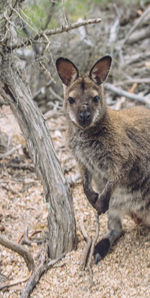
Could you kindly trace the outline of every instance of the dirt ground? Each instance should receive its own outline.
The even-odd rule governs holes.
[[[124,218],[123,224],[125,233],[104,260],[97,265],[93,265],[94,286],[90,287],[89,275],[88,271],[82,272],[79,267],[82,253],[85,243],[80,227],[81,220],[83,217],[85,227],[89,235],[94,237],[95,233],[95,220],[94,211],[85,198],[80,179],[72,188],[77,230],[78,243],[77,250],[69,253],[51,269],[43,275],[40,281],[34,290],[31,296],[39,298],[46,297],[54,298],[71,297],[77,298],[80,297],[91,297],[95,298],[100,297],[142,297],[146,298],[150,297],[150,230],[141,226],[137,226],[130,218]],[[34,171],[33,165],[30,159],[24,154],[22,149],[25,144],[19,128],[16,121],[9,108],[5,106],[0,111],[0,131],[6,132],[16,149],[12,155],[0,160],[0,229],[2,234],[13,240],[18,242],[24,234],[26,228],[28,227],[30,236],[38,232],[34,237],[38,239],[44,234],[47,229],[47,216],[48,212],[44,197],[42,186]],[[0,297],[11,297],[15,298],[19,297],[25,285],[25,280],[28,279],[29,274],[23,259],[15,253],[0,245],[0,272],[5,280],[9,280],[13,283],[18,282],[17,284],[0,292]],[[67,151],[65,145],[65,121],[64,116],[49,120],[49,126],[56,151],[58,157],[64,170],[69,178],[74,178],[78,171],[75,161]],[[107,227],[107,215],[100,216],[100,233],[99,238],[102,238],[106,231]],[[27,247],[34,257],[36,262],[41,246],[40,244],[35,243]],[[17,147],[21,144],[20,148]]]

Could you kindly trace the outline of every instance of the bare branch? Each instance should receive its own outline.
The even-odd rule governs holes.
[[[150,7],[148,7],[145,11],[133,26],[132,28],[131,26],[131,28],[126,35],[122,43],[121,48],[122,48],[129,38],[129,37],[132,33],[139,25],[143,20],[148,13],[150,13]]]
[[[142,40],[150,37],[150,25],[145,28],[143,28],[139,31],[138,31],[133,34],[132,35],[127,41],[127,43],[131,45],[132,44],[133,44]]]
[[[40,254],[39,261],[32,274],[28,282],[21,295],[21,298],[26,298],[30,296],[30,292],[31,293],[38,282],[43,274],[49,269],[52,267],[66,255],[64,254],[60,255],[59,257],[53,260],[49,261],[47,259],[47,253],[48,249],[47,244],[45,246],[43,243]]]
[[[47,260],[47,256],[48,248],[47,243],[43,243],[40,254],[38,263],[35,268],[28,282],[21,295],[21,298],[24,298],[29,297],[30,294],[35,286],[39,280],[41,276],[45,271],[45,264]]]
[[[16,252],[23,257],[29,270],[29,271],[33,270],[34,266],[34,261],[31,254],[30,254],[28,250],[21,245],[14,242],[8,239],[4,236],[0,234],[0,244]]]
[[[52,2],[47,16],[46,21],[42,29],[45,30],[48,26],[54,13],[55,7],[56,6],[56,2]]]
[[[25,278],[20,280],[8,281],[0,284],[0,290],[7,288],[12,287],[19,284],[26,282],[29,278],[31,274],[31,271],[28,276]]]
[[[101,22],[101,19],[99,18],[95,18],[97,19],[90,19],[78,22],[73,23],[73,24],[63,26],[59,28],[55,29],[47,30],[40,32],[33,37],[34,38],[27,39],[19,44],[14,45],[10,48],[13,50],[22,47],[27,46],[33,44],[31,43],[40,39],[40,38],[44,38],[44,40],[46,35],[46,37],[58,34],[65,32],[67,32],[74,29],[91,24],[96,24]]]
[[[146,104],[149,106],[150,106],[150,99],[134,94],[131,93],[120,89],[116,87],[109,83],[106,83],[105,86],[106,89],[111,91],[116,94],[120,96],[124,96],[132,100]]]
[[[22,147],[20,144],[18,145],[15,147],[14,147],[5,153],[4,154],[0,154],[0,159],[5,158],[11,155],[16,151],[20,149]]]

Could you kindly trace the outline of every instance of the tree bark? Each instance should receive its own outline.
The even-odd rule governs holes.
[[[40,111],[33,101],[30,92],[18,73],[10,58],[11,54],[7,53],[3,53],[3,57],[1,61],[0,72],[0,86],[3,98],[8,102],[19,124],[27,143],[30,154],[37,171],[40,175],[45,193],[46,201],[48,202],[49,210],[48,218],[49,238],[49,255],[51,259],[56,258],[64,252],[70,251],[75,248],[76,238],[76,230],[74,212],[71,192],[67,184],[56,155],[48,129],[44,119]]]

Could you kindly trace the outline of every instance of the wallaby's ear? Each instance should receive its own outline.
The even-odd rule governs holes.
[[[99,85],[105,81],[109,72],[111,64],[112,58],[109,56],[104,56],[104,57],[97,61],[91,69],[89,75],[90,79],[92,79],[95,83]]]
[[[67,86],[68,86],[79,77],[79,72],[75,65],[69,60],[70,59],[59,57],[56,62],[56,67],[59,75],[63,83]]]

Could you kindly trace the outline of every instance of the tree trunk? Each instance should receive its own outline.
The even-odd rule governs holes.
[[[64,252],[70,251],[75,247],[76,233],[73,205],[71,192],[67,184],[54,150],[53,144],[44,119],[40,111],[33,101],[30,92],[18,73],[10,58],[10,54],[3,53],[3,57],[0,69],[0,86],[3,98],[8,102],[19,124],[27,143],[30,154],[37,171],[40,175],[43,186],[45,192],[46,200],[49,206],[48,222],[49,234],[49,256],[52,258],[56,258]]]

